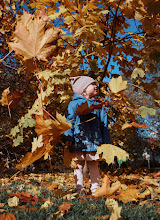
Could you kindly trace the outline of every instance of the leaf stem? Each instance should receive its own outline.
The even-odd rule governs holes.
[[[14,51],[12,50],[2,59],[0,59],[1,62],[5,60],[3,59],[5,59]]]

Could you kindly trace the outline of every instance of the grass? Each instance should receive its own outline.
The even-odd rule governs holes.
[[[106,197],[96,199],[90,198],[82,198],[84,199],[78,197],[71,200],[67,200],[63,198],[63,195],[68,194],[68,188],[63,184],[61,191],[60,189],[56,195],[53,190],[48,190],[40,185],[39,182],[32,178],[31,185],[26,182],[14,179],[15,180],[7,184],[7,189],[5,186],[3,189],[1,184],[0,186],[1,190],[0,199],[0,203],[4,203],[4,207],[0,207],[0,215],[5,213],[5,214],[9,212],[14,214],[17,220],[49,220],[54,219],[85,220],[91,220],[96,219],[94,220],[110,219],[111,212],[105,204]],[[124,204],[120,201],[118,201],[119,206],[122,206],[121,215],[119,219],[126,220],[158,220],[159,218],[160,209],[157,204],[158,200],[157,201],[149,199],[146,203],[135,202],[131,202]],[[23,200],[19,202],[18,206],[12,207],[9,206],[7,200],[12,197],[6,194],[8,193],[25,192],[31,192],[29,187],[38,191],[39,189],[38,197],[45,199],[50,198],[52,204],[49,208],[45,209],[41,209],[41,205],[45,202],[43,201],[38,201],[33,204],[31,202],[24,202]],[[58,217],[55,213],[59,212],[59,206],[64,202],[71,203],[73,204],[69,210],[65,211],[64,215]],[[48,183],[52,181],[51,179],[48,179]],[[104,218],[102,217],[107,216]]]

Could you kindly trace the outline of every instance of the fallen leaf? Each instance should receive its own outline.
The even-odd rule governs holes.
[[[19,192],[15,193],[8,193],[6,194],[10,196],[14,196],[14,197],[10,199],[13,199],[15,196],[18,200],[19,201],[20,199],[20,202],[29,202],[33,204],[34,203],[38,201],[46,201],[47,199],[35,196],[33,196],[25,192]]]
[[[110,181],[107,175],[106,174],[102,181],[102,185],[101,187],[99,186],[96,191],[95,191],[93,196],[96,197],[105,196],[109,196],[113,195],[116,191],[118,191],[121,185],[118,181],[118,184],[115,185],[110,187]]]
[[[117,93],[126,89],[127,87],[127,81],[123,81],[121,76],[117,77],[119,78],[112,78],[110,82],[108,83],[109,89],[110,87],[111,92],[116,93]]]
[[[139,199],[143,199],[147,196],[151,195],[151,193],[149,189],[147,189],[142,193],[141,193],[136,197]]]
[[[76,198],[77,194],[78,193],[73,193],[71,194],[67,194],[62,197],[64,201],[65,200],[72,200]]]
[[[105,203],[109,210],[112,212],[109,220],[116,220],[120,218],[121,218],[120,212],[121,214],[122,207],[120,207],[119,208],[118,203],[115,199],[109,198],[107,198]]]
[[[4,214],[0,215],[0,220],[16,220],[16,219],[15,215],[11,213],[6,213],[8,214]]]
[[[127,158],[129,158],[129,154],[124,150],[123,150],[120,148],[110,144],[104,144],[102,145],[97,148],[97,152],[98,154],[102,154],[102,159],[105,159],[106,163],[108,163],[108,165],[109,165],[114,162],[114,157],[117,157],[119,160],[126,161]]]
[[[22,56],[24,61],[29,59],[36,58],[40,60],[46,61],[48,57],[57,53],[57,41],[59,37],[60,31],[60,29],[56,28],[48,28],[46,25],[48,21],[48,18],[46,12],[44,12],[42,17],[42,11],[39,11],[33,19],[32,15],[24,11],[23,15],[21,16],[21,20],[17,22],[17,25],[14,33],[17,38],[18,38],[18,42],[14,43],[15,42],[10,42],[9,44],[16,54]]]
[[[9,206],[11,207],[18,206],[19,201],[19,197],[18,199],[15,195],[13,198],[9,198],[7,201]]]
[[[64,202],[58,207],[59,211],[62,211],[63,212],[63,216],[67,210],[68,213],[68,211],[71,207],[73,204],[72,203]]]
[[[121,188],[119,195],[118,194],[117,198],[124,203],[126,203],[132,201],[137,201],[137,198],[139,194],[139,189],[130,188],[128,185],[128,188],[126,190],[122,190]]]
[[[5,204],[6,203],[0,203],[0,208],[3,208]]]
[[[45,201],[45,203],[41,205],[41,209],[47,209],[51,207],[53,203],[50,201]]]
[[[54,183],[48,183],[46,186],[47,190],[52,190],[58,188],[58,186]]]

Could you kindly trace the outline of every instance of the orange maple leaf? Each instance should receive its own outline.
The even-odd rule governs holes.
[[[110,188],[110,181],[107,175],[106,174],[102,181],[102,186],[97,188],[97,189],[94,194],[94,197],[106,196],[110,196],[112,195],[117,191],[118,191],[121,185],[120,183],[119,183],[114,186],[111,186]]]
[[[39,60],[47,61],[47,57],[49,57],[55,54],[57,49],[57,41],[59,37],[60,31],[60,29],[56,28],[47,28],[48,17],[47,16],[46,12],[42,11],[39,11],[33,19],[31,14],[30,14],[26,12],[22,15],[21,20],[17,22],[17,25],[14,33],[17,38],[18,38],[18,42],[10,42],[9,44],[16,54],[22,56],[24,61],[29,59],[36,58]]]
[[[96,105],[92,104],[90,107],[87,102],[87,101],[78,106],[75,112],[75,115],[79,115],[88,114],[92,112],[96,109],[101,109],[104,103],[105,102],[102,102]]]
[[[58,209],[60,209],[58,210],[63,212],[63,213],[64,215],[66,210],[67,212],[71,207],[73,204],[71,203],[63,202],[59,207]]]
[[[56,120],[52,120],[51,118],[46,120],[44,118],[42,115],[36,115],[36,121],[35,130],[38,135],[42,135],[43,136],[44,144],[47,144],[49,142],[54,145],[58,143],[56,142],[59,141],[60,136],[67,130],[71,128],[72,127],[71,123],[66,120],[65,116],[63,116],[57,113],[56,116]]]
[[[22,159],[21,163],[16,165],[16,168],[20,170],[23,169],[32,163],[39,159],[46,154],[49,153],[58,142],[60,138],[60,137],[64,132],[72,127],[71,123],[66,120],[65,116],[63,116],[57,113],[56,115],[56,119],[54,120],[50,119],[46,119],[46,121],[42,115],[36,115],[36,123],[35,130],[38,135],[42,135],[44,145],[41,147],[32,152],[28,152]]]

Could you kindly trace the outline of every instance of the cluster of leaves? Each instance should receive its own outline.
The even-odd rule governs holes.
[[[154,219],[158,218],[159,212],[159,196],[160,192],[159,183],[159,178],[157,174],[151,174],[147,175],[147,173],[125,175],[127,174],[120,175],[119,177],[108,175],[104,177],[99,190],[99,195],[92,197],[88,195],[82,198],[77,196],[74,192],[74,188],[75,186],[73,173],[68,174],[62,173],[55,173],[54,175],[50,174],[38,174],[20,175],[14,178],[11,183],[8,183],[9,179],[7,178],[2,178],[0,184],[1,190],[0,201],[1,199],[0,208],[1,213],[0,218],[5,219],[16,219],[23,218],[24,215],[30,219],[50,217],[56,219],[68,219],[72,218],[77,219],[88,219],[88,215],[90,218],[107,219],[113,219],[115,220],[120,218],[124,219],[128,218],[132,219],[143,218],[148,218],[152,217]],[[86,190],[89,190],[90,184],[86,179],[85,184]]]

